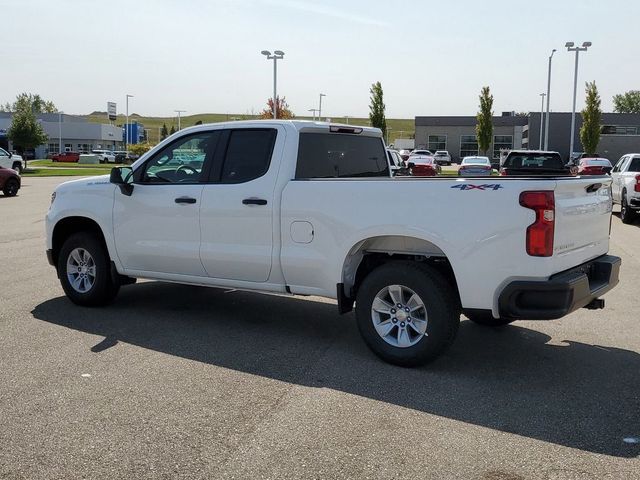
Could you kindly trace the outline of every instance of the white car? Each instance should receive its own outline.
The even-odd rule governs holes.
[[[640,153],[624,155],[616,164],[611,171],[612,183],[612,190],[613,202],[621,204],[621,219],[623,223],[627,224],[631,223],[638,218],[640,211]]]
[[[485,156],[468,156],[463,158],[463,159],[458,170],[458,176],[490,176],[492,173],[492,167],[489,158]]]
[[[436,151],[434,155],[435,161],[440,165],[451,165],[452,161],[451,157],[448,151]]]
[[[604,308],[604,301],[598,298],[617,284],[620,258],[608,255],[611,212],[610,179],[577,177],[499,178],[492,179],[392,177],[380,129],[306,121],[263,120],[220,123],[186,128],[165,140],[129,167],[115,167],[109,176],[78,179],[56,187],[46,219],[47,254],[69,299],[78,305],[100,306],[113,300],[121,286],[142,278],[188,284],[289,294],[314,295],[336,299],[341,314],[356,308],[355,320],[367,345],[385,361],[402,365],[418,365],[437,357],[454,341],[462,313],[479,324],[497,326],[519,319],[557,319],[581,307]],[[211,307],[212,321],[217,321],[215,308]]]
[[[116,161],[116,157],[114,152],[109,150],[103,150],[95,149],[97,150],[92,150],[92,153],[98,156],[99,162],[102,163],[115,163]]]
[[[21,156],[14,153],[11,153],[1,148],[0,149],[0,167],[8,168],[12,169],[21,174],[24,168],[24,164],[23,159]]]

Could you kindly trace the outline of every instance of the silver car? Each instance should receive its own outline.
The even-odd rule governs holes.
[[[459,176],[490,176],[492,173],[492,167],[489,158],[485,156],[468,156],[464,157],[459,168],[458,173]]]

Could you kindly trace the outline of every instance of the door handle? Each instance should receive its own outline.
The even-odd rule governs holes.
[[[267,205],[267,200],[258,198],[247,198],[241,202],[245,205]]]
[[[175,203],[182,204],[194,204],[196,203],[196,199],[191,197],[189,197],[183,196],[185,197],[181,197],[175,198]]]

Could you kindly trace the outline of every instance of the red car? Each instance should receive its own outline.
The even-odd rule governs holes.
[[[409,171],[412,176],[418,176],[425,177],[436,176],[440,172],[441,168],[435,161],[434,156],[420,155],[411,155],[408,160]]]
[[[583,158],[579,160],[578,169],[578,175],[606,175],[612,170],[612,166],[609,160],[604,158],[598,157],[593,158]]]
[[[0,188],[3,192],[5,196],[10,197],[15,196],[20,188],[21,184],[21,179],[15,170],[7,168],[0,167]]]
[[[62,152],[60,153],[51,155],[50,159],[54,162],[78,162],[79,160],[79,153],[75,152]]]

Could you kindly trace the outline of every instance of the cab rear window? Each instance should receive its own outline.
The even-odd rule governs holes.
[[[385,149],[381,138],[346,134],[326,133],[300,133],[296,172],[295,179],[326,178],[372,177],[389,176],[389,172]]]

